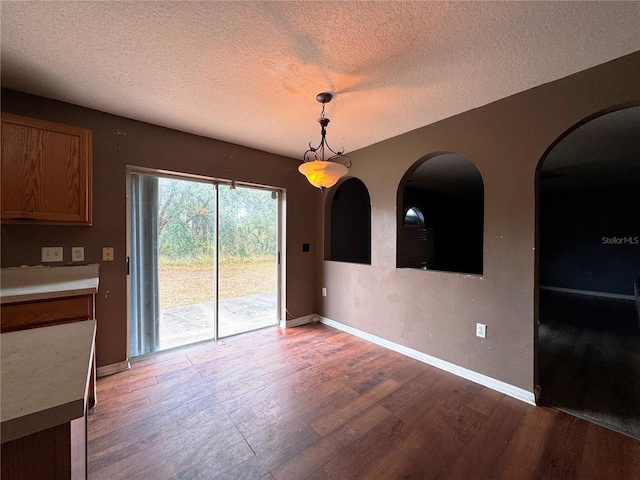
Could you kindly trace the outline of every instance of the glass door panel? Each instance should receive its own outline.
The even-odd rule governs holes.
[[[185,345],[215,337],[214,271],[215,235],[215,188],[214,184],[170,178],[159,178],[158,193],[159,202],[158,211],[158,232],[159,322],[159,350]]]
[[[129,240],[131,276],[131,358],[210,339],[214,339],[278,324],[278,193],[274,191],[172,177],[138,173],[131,173],[130,227]]]
[[[130,235],[131,271],[131,356],[134,357],[199,341],[215,338],[214,281],[215,225],[216,205],[215,186],[210,183],[140,174],[131,174],[131,231]]]
[[[278,289],[277,256],[278,207],[277,192],[273,191],[237,186],[219,185],[218,266],[218,336],[223,337],[277,324]]]

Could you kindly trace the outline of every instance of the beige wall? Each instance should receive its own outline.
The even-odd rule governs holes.
[[[315,312],[315,217],[314,205],[319,194],[296,170],[300,161],[202,137],[196,136],[39,97],[2,90],[2,110],[10,112],[88,128],[93,131],[93,227],[18,225],[1,225],[1,267],[40,264],[40,246],[63,246],[68,260],[71,246],[85,246],[85,263],[100,263],[100,286],[96,301],[96,313],[98,321],[97,348],[97,365],[102,366],[122,361],[126,359],[127,332],[126,249],[126,165],[162,169],[278,187],[286,189],[287,260],[286,307],[292,316],[300,317]],[[115,262],[100,262],[101,246],[115,246]],[[302,253],[302,243],[311,243],[311,253]]]
[[[416,130],[352,153],[353,167],[349,174],[360,178],[369,189],[372,207],[372,266],[318,260],[316,296],[320,315],[530,391],[534,386],[535,311],[535,174],[538,163],[548,147],[565,131],[588,116],[607,108],[640,100],[640,52]],[[396,268],[396,204],[398,184],[408,168],[423,156],[440,151],[460,152],[475,163],[483,177],[485,188],[484,274],[480,276]],[[324,201],[318,201],[317,245],[322,246]],[[475,338],[475,322],[487,324],[487,339]],[[320,296],[321,286],[327,287],[327,298]]]

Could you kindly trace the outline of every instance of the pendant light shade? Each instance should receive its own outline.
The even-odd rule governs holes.
[[[342,177],[348,173],[348,168],[353,164],[348,156],[344,155],[344,149],[338,152],[333,151],[326,141],[326,129],[330,120],[324,116],[324,112],[326,103],[330,102],[333,97],[331,93],[325,92],[317,95],[316,100],[323,105],[320,119],[318,120],[321,126],[321,142],[317,147],[313,147],[309,142],[309,148],[305,153],[303,157],[304,163],[298,167],[299,172],[305,176],[312,185],[322,190],[334,186],[338,181]],[[325,160],[325,149],[333,154],[331,157]]]
[[[317,160],[313,160],[301,164],[298,168],[299,172],[304,175],[313,186],[321,189],[333,187],[337,183],[339,179],[348,173],[348,168],[343,164],[327,161]]]

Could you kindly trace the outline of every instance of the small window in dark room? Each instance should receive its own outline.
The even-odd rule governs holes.
[[[484,190],[482,177],[476,166],[462,154],[446,153],[421,159],[408,170],[400,183],[398,191],[398,217],[397,248],[397,267],[477,274],[483,274]]]
[[[414,268],[427,269],[433,267],[433,235],[429,235],[425,226],[425,219],[421,209],[415,206],[412,206],[406,209],[402,228],[402,239],[403,243],[401,251],[402,258],[399,260],[405,268]]]
[[[424,228],[425,226],[424,217],[420,209],[416,207],[410,207],[405,214],[404,225],[406,227],[414,226],[420,228]]]
[[[328,198],[328,211],[330,216],[329,227],[329,244],[325,250],[329,255],[328,260],[364,264],[371,264],[371,212],[370,197],[367,189],[363,182],[356,178],[349,178],[339,185],[332,197]]]

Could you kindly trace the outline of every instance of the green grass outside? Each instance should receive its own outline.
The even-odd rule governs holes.
[[[182,306],[213,301],[214,283],[214,273],[211,257],[202,257],[191,260],[187,259],[178,260],[160,257],[159,275],[160,309],[164,310]],[[276,291],[276,264],[274,258],[246,259],[221,259],[219,266],[219,300]]]

